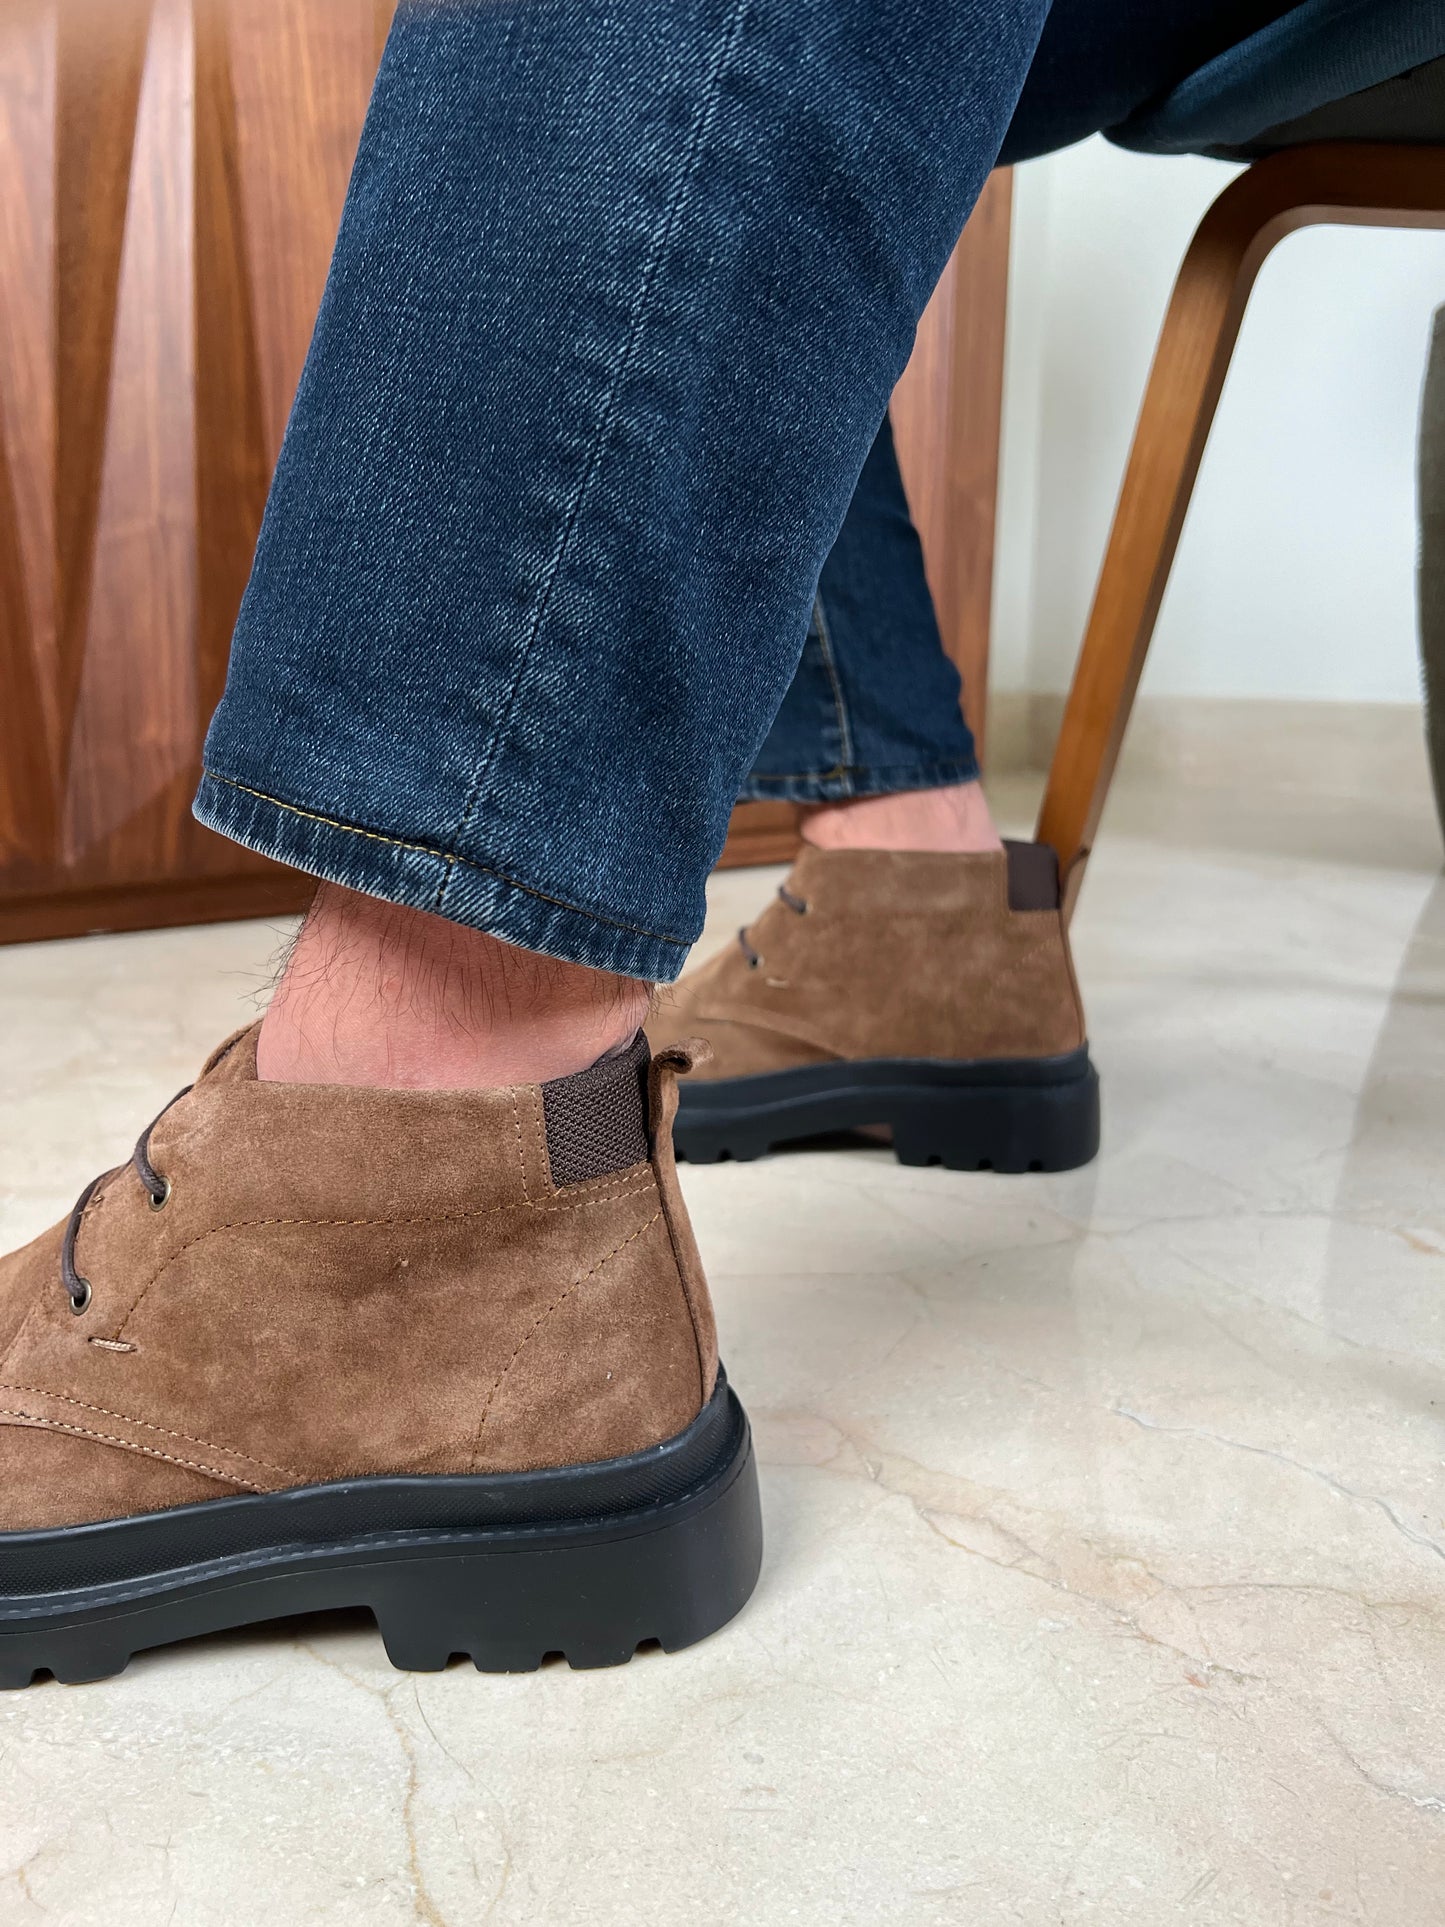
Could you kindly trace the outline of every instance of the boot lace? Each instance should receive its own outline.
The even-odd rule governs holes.
[[[778,887],[777,895],[789,910],[798,915],[807,915],[810,907],[807,900],[793,892],[785,884]],[[737,940],[750,970],[755,970],[762,965],[763,959],[750,941],[746,927],[737,931]]]
[[[93,1293],[91,1283],[78,1272],[75,1261],[75,1246],[83,1216],[98,1187],[114,1173],[107,1171],[94,1178],[81,1193],[68,1219],[61,1250],[61,1280],[68,1294],[71,1310],[78,1316],[89,1308]],[[138,1139],[130,1162],[146,1191],[153,1211],[163,1209],[171,1196],[171,1181],[156,1170],[149,1156],[150,1137],[156,1126],[173,1105],[193,1087],[189,1085],[178,1092],[148,1124]]]

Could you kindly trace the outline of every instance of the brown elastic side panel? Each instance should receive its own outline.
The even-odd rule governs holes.
[[[1012,912],[1058,910],[1061,898],[1057,856],[1053,848],[1045,844],[1005,841],[1004,846],[1007,858],[1009,907]]]
[[[641,1031],[625,1049],[578,1073],[542,1084],[541,1092],[550,1170],[553,1183],[559,1188],[616,1173],[648,1160],[647,1086],[650,1050]]]

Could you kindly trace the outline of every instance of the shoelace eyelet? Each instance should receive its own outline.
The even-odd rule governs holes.
[[[73,1313],[79,1316],[88,1309],[92,1298],[91,1286],[78,1270],[76,1263],[76,1242],[86,1211],[99,1188],[112,1173],[103,1173],[85,1186],[72,1210],[63,1235],[60,1259],[60,1275]],[[152,1132],[170,1107],[169,1103],[146,1127],[136,1144],[131,1163],[147,1194],[150,1208],[158,1212],[168,1203],[172,1190],[171,1180],[155,1170],[149,1159],[149,1145]],[[186,1095],[188,1087],[171,1100],[172,1105]]]

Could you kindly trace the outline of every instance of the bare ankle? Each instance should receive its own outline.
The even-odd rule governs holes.
[[[976,782],[855,799],[819,807],[807,815],[802,832],[805,840],[824,849],[862,848],[901,851],[968,854],[995,851],[1003,847],[980,783]]]
[[[648,1013],[650,985],[541,956],[436,916],[321,884],[263,1021],[257,1052],[258,1073],[268,1081],[420,1088],[484,1088],[543,1081],[580,1070],[632,1036]]]

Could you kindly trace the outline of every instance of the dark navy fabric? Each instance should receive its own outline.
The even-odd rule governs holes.
[[[1388,81],[1445,54],[1445,0],[1307,0],[1240,43],[1226,49],[1161,100],[1108,130],[1111,139],[1137,151],[1164,154],[1229,150],[1247,153],[1256,137],[1277,126]]]
[[[1294,8],[1294,0],[1054,0],[1000,156],[1002,165],[1022,162],[1118,126],[1153,108],[1229,48],[1248,40]]]

